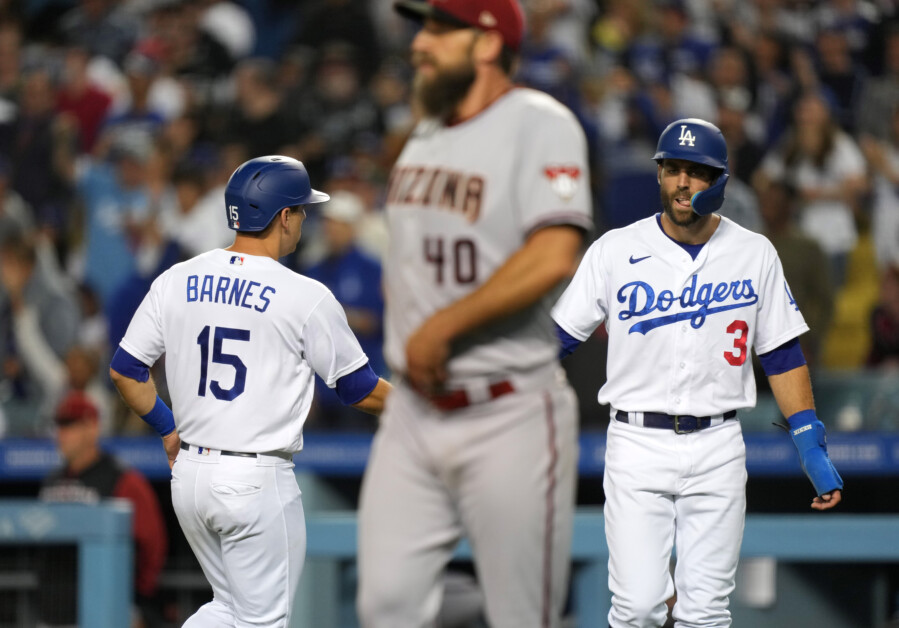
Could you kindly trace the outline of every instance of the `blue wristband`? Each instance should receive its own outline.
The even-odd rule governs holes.
[[[140,417],[156,430],[160,436],[166,436],[175,430],[175,424],[172,410],[165,404],[161,398],[157,395],[155,404],[152,410],[148,413]]]
[[[802,468],[812,483],[819,497],[834,490],[843,488],[843,481],[833,465],[827,452],[825,427],[816,416],[815,410],[810,409],[795,413],[787,418],[790,428],[790,434],[798,451]]]

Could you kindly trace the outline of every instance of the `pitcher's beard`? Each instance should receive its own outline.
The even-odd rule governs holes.
[[[475,70],[473,65],[467,64],[466,66],[441,71],[429,80],[419,73],[415,77],[413,83],[413,95],[420,104],[424,112],[430,117],[434,117],[446,121],[451,117],[457,106],[468,93],[475,79]]]

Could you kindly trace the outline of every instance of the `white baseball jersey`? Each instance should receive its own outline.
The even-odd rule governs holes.
[[[552,316],[562,329],[579,340],[586,340],[600,323],[605,322],[609,337],[607,380],[598,393],[599,402],[619,410],[707,416],[756,405],[756,389],[749,350],[764,353],[809,330],[789,290],[776,250],[764,236],[746,230],[723,216],[711,239],[703,246],[696,260],[662,231],[656,215],[602,235],[588,250],[572,282],[553,309]]]
[[[530,89],[518,88],[511,90],[474,118],[449,126],[435,120],[425,120],[417,126],[399,158],[389,181],[386,210],[391,243],[384,268],[386,292],[385,356],[394,372],[405,372],[405,348],[408,337],[436,311],[464,297],[486,281],[540,227],[564,223],[588,229],[592,223],[586,139],[573,113],[548,95]],[[450,384],[483,375],[529,370],[555,359],[558,344],[549,317],[553,296],[549,295],[534,306],[481,329],[455,344],[448,366]]]
[[[132,320],[120,347],[150,366],[165,352],[165,369],[177,428],[183,441],[203,447],[244,452],[299,451],[302,447],[302,427],[313,399],[313,376],[316,372],[332,388],[340,378],[364,365],[367,359],[347,323],[344,311],[326,286],[295,273],[273,259],[216,249],[174,266],[156,279]]]

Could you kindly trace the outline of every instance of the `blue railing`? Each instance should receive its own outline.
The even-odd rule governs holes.
[[[95,628],[121,628],[129,625],[133,590],[131,504],[125,500],[108,500],[101,504],[45,503],[32,500],[0,500],[0,544],[26,545],[72,543],[78,545],[78,626]]]
[[[833,432],[828,435],[828,446],[831,457],[843,476],[899,476],[899,432]],[[310,433],[305,436],[305,449],[294,457],[298,469],[324,476],[360,476],[364,470],[371,443],[371,434],[344,434]],[[0,440],[0,480],[40,480],[60,462],[50,439],[23,439]],[[802,472],[794,446],[786,434],[778,430],[767,433],[745,432],[744,437],[747,449],[747,468],[750,476],[800,476]],[[103,440],[103,447],[151,479],[169,478],[169,470],[160,440],[156,437],[120,437]],[[599,477],[603,471],[606,436],[604,432],[583,432],[580,438],[579,473],[581,477]]]

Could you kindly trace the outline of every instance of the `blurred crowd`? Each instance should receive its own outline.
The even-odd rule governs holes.
[[[387,375],[381,354],[380,257],[387,246],[381,212],[389,170],[416,118],[408,99],[411,74],[407,50],[415,30],[381,0],[0,0],[0,435],[48,435],[61,402],[76,391],[95,406],[102,434],[143,433],[144,423],[127,412],[107,381],[108,360],[153,279],[175,262],[232,242],[224,217],[223,187],[234,168],[250,157],[278,153],[304,161],[317,188],[330,192],[334,199],[310,215],[299,250],[282,262],[327,284],[338,297],[376,370]],[[801,339],[810,364],[825,369],[888,369],[899,365],[899,13],[891,0],[524,0],[529,29],[515,78],[520,84],[548,92],[572,109],[588,133],[597,234],[659,211],[653,152],[658,134],[673,119],[694,115],[717,123],[728,141],[731,177],[722,214],[770,237],[779,252],[794,295],[813,331]],[[365,428],[321,385],[311,427]],[[163,363],[153,371],[166,397]]]

